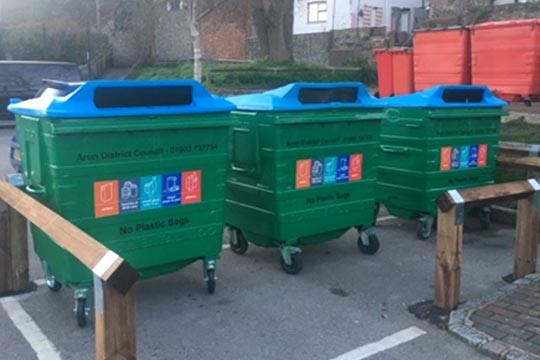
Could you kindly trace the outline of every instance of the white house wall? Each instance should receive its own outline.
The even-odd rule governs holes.
[[[392,7],[407,8],[418,8],[423,6],[423,0],[327,0],[327,6],[328,10],[327,21],[323,23],[308,23],[308,16],[307,12],[308,4],[316,0],[296,0],[294,12],[294,34],[302,34],[324,32],[335,30],[346,29],[367,26],[371,24],[364,24],[364,20],[362,16],[358,16],[360,11],[364,10],[366,6],[382,8],[383,12],[382,25],[389,27],[391,20],[391,11]]]

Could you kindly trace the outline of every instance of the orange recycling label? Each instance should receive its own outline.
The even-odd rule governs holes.
[[[354,155],[350,155],[349,166],[349,181],[361,180],[362,178],[363,155],[364,154],[352,154]]]
[[[310,187],[311,167],[311,160],[297,160],[296,165],[296,188],[305,188]]]
[[[441,147],[440,158],[440,170],[442,171],[446,171],[451,169],[452,148],[453,147],[443,147],[442,149]]]
[[[480,144],[478,150],[478,166],[481,167],[486,166],[487,164],[487,160],[488,146],[485,144]]]
[[[199,170],[197,171],[186,171],[181,174],[182,177],[181,181],[182,185],[181,194],[182,199],[180,203],[184,204],[201,202],[201,184],[202,180],[201,171]]]
[[[94,183],[94,202],[95,216],[96,218],[110,216],[119,214],[119,200],[118,180],[112,181],[102,181]]]

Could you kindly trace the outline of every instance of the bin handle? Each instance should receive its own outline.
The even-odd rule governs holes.
[[[25,187],[25,188],[28,193],[35,195],[41,195],[45,193],[45,187],[40,185],[34,185],[30,184]]]
[[[406,122],[405,127],[412,128],[418,128],[422,127],[422,125],[417,123],[407,123]]]
[[[254,154],[253,165],[243,166],[239,166],[235,164],[236,160],[234,154],[236,149],[232,148],[230,149],[231,159],[231,169],[234,171],[241,172],[249,174],[259,174],[260,168],[259,140],[258,132],[254,132],[254,140],[250,147],[251,147],[250,151]],[[249,128],[232,128],[232,136],[231,147],[236,147],[236,140],[235,133],[243,133],[247,134],[254,131],[251,127],[251,123]]]
[[[398,146],[384,145],[380,145],[381,150],[384,152],[402,154],[410,152],[420,152],[420,150],[411,148]]]

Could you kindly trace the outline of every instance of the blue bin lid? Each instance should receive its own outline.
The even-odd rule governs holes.
[[[439,85],[423,91],[412,94],[385,98],[386,103],[388,108],[501,108],[508,105],[506,102],[494,96],[487,86],[463,85]]]
[[[231,102],[240,110],[259,111],[298,111],[331,109],[364,108],[384,108],[384,102],[375,98],[369,94],[364,85],[358,82],[344,82],[322,83],[299,82],[290,84],[279,88],[261,93],[237,96],[226,98]]]
[[[220,112],[227,112],[234,109],[234,105],[223,98],[212,95],[197,81],[191,80],[99,80],[80,83],[69,83],[55,82],[54,88],[63,90],[58,94],[51,94],[45,91],[40,97],[21,102],[9,104],[8,110],[17,114],[55,118],[92,118],[164,115],[209,113]]]

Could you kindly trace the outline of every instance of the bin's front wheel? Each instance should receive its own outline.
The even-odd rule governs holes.
[[[248,249],[249,244],[242,233],[239,229],[234,229],[232,235],[231,233],[230,242],[230,246],[232,251],[236,254],[241,255],[245,254]]]
[[[291,264],[287,264],[283,258],[283,256],[280,256],[280,263],[282,268],[284,272],[291,275],[295,275],[299,273],[300,273],[303,268],[303,263],[302,259],[299,254],[290,254]]]
[[[422,221],[418,221],[417,223],[416,230],[417,238],[422,241],[426,240],[430,238],[432,234],[432,227]]]
[[[378,237],[374,234],[368,234],[367,237],[367,243],[364,241],[363,236],[366,237],[366,235],[360,234],[358,238],[357,243],[359,250],[363,253],[369,255],[373,255],[378,251],[380,247],[380,243]]]
[[[54,292],[57,292],[61,290],[62,286],[62,284],[55,279],[54,276],[48,276],[46,280],[46,284],[49,289]]]
[[[86,303],[87,300],[84,298],[80,298],[76,300],[76,310],[75,308],[76,313],[77,323],[80,328],[84,328],[85,327],[87,322]]]
[[[209,293],[209,294],[213,294],[215,291],[216,278],[215,271],[214,269],[211,269],[207,270],[207,280],[206,278],[207,289]]]

